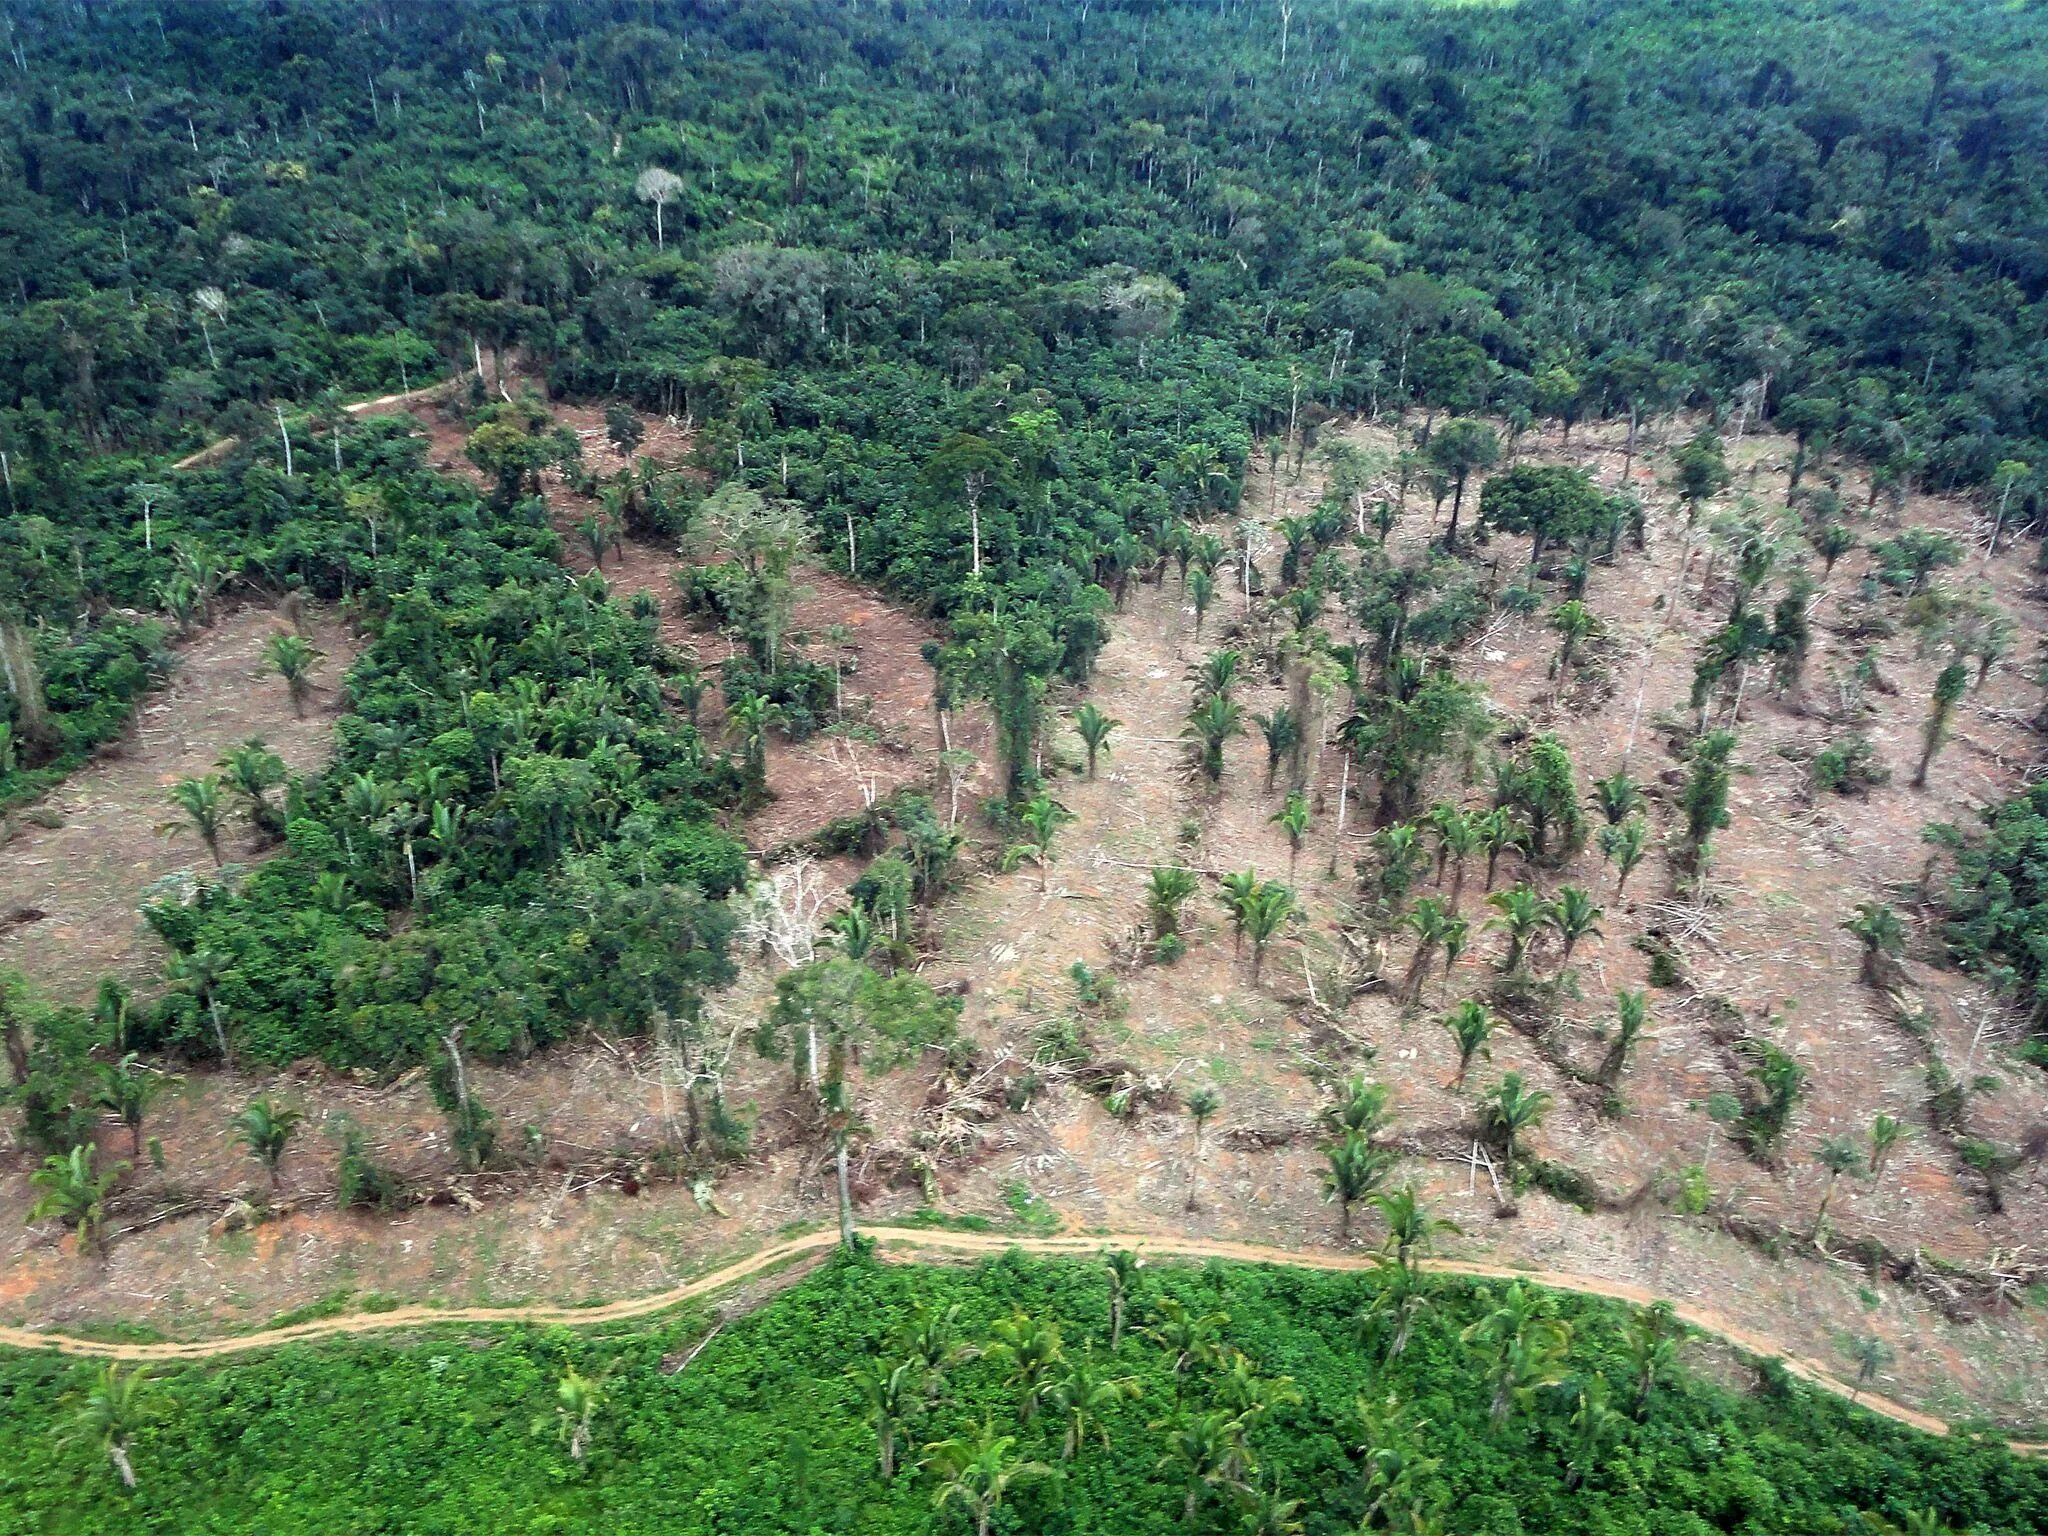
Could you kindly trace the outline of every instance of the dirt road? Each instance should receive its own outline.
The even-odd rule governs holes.
[[[107,1342],[16,1327],[0,1327],[0,1346],[130,1362],[212,1360],[298,1342],[459,1323],[586,1326],[644,1317],[718,1292],[772,1268],[824,1254],[838,1241],[835,1231],[823,1229],[778,1242],[667,1291],[591,1307],[558,1306],[454,1307],[405,1306],[382,1312],[327,1318],[223,1339],[142,1343]],[[998,1254],[1013,1248],[1035,1255],[1087,1257],[1116,1248],[1159,1258],[1285,1265],[1325,1271],[1366,1271],[1376,1266],[1369,1256],[1296,1252],[1255,1244],[1148,1233],[1112,1233],[1033,1237],[928,1229],[870,1228],[884,1257]],[[1936,1435],[1950,1432],[1947,1422],[1887,1399],[1858,1391],[1815,1362],[1786,1354],[1774,1341],[1709,1309],[1678,1301],[1672,1310],[1683,1322],[1754,1356],[1779,1359],[1791,1374],[1899,1422]],[[1646,1306],[1659,1299],[1641,1287],[1594,1277],[1465,1261],[1425,1259],[1421,1266],[1429,1272],[1476,1279],[1523,1279],[1554,1289]],[[2048,1443],[2014,1441],[2012,1448],[2026,1455],[2048,1455]]]

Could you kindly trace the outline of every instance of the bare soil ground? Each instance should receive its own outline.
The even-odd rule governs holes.
[[[1173,967],[1130,965],[1147,867],[1166,862],[1287,876],[1289,860],[1256,735],[1233,742],[1220,796],[1189,779],[1178,734],[1189,704],[1186,664],[1244,620],[1241,601],[1225,593],[1197,644],[1177,579],[1134,588],[1087,697],[1123,722],[1094,781],[1079,776],[1080,746],[1063,724],[1051,742],[1058,795],[1073,811],[1044,892],[1034,871],[974,879],[939,914],[943,941],[926,974],[969,987],[965,1029],[980,1047],[983,1076],[961,1085],[929,1062],[866,1087],[873,1134],[858,1184],[869,1215],[904,1214],[926,1202],[905,1170],[922,1155],[946,1210],[1000,1218],[1043,1211],[1077,1231],[1153,1232],[1321,1251],[1336,1237],[1310,1126],[1334,1075],[1365,1069],[1395,1088],[1397,1125],[1446,1152],[1471,1114],[1439,1012],[1487,984],[1500,944],[1490,933],[1412,1009],[1377,990],[1332,1008],[1340,940],[1370,828],[1356,810],[1336,837],[1336,754],[1316,763],[1317,824],[1293,874],[1309,914],[1253,983],[1208,892],[1191,903],[1190,953]],[[2017,1170],[1995,1215],[1924,1112],[1923,1045],[1856,984],[1856,945],[1838,926],[1856,900],[1911,886],[1926,859],[1919,829],[1999,798],[2021,781],[2038,690],[2007,665],[1968,698],[1924,793],[1906,787],[1935,667],[1900,637],[1884,643],[1872,738],[1894,775],[1866,801],[1804,801],[1800,763],[1825,730],[1755,678],[1744,699],[1734,824],[1721,835],[1707,901],[1678,900],[1661,850],[1617,901],[1596,853],[1534,879],[1580,883],[1608,905],[1603,934],[1581,944],[1563,1051],[1589,1064],[1614,989],[1645,985],[1645,961],[1628,940],[1653,922],[1681,935],[1691,985],[1652,991],[1653,1032],[1624,1076],[1618,1119],[1580,1101],[1531,1041],[1502,1029],[1471,1087],[1515,1069],[1558,1095],[1534,1146],[1617,1192],[1697,1162],[1724,1210],[1801,1229],[1812,1222],[1826,1176],[1812,1157],[1822,1135],[1860,1135],[1881,1109],[1915,1128],[1881,1179],[1844,1178],[1829,1210],[1837,1229],[1977,1265],[2041,1256],[2048,1208],[2037,1167]],[[790,1108],[788,1070],[754,1062],[743,1041],[771,980],[758,964],[717,1008],[734,1041],[728,1094],[755,1115],[755,1154],[705,1192],[602,1175],[607,1151],[643,1160],[659,1136],[659,1095],[630,1048],[582,1047],[485,1081],[503,1129],[561,1163],[479,1208],[421,1206],[394,1220],[303,1208],[251,1231],[210,1238],[202,1220],[172,1220],[119,1239],[104,1267],[81,1260],[45,1231],[0,1232],[0,1314],[52,1324],[129,1316],[182,1332],[244,1326],[339,1289],[465,1301],[580,1300],[655,1290],[790,1222],[829,1219],[832,1188]],[[1606,1278],[1697,1303],[1817,1361],[1839,1361],[1846,1337],[1876,1333],[1898,1350],[1885,1389],[1943,1414],[1982,1414],[2022,1428],[2048,1423],[2048,1325],[2039,1306],[1956,1325],[1917,1294],[1789,1243],[1776,1257],[1648,1200],[1629,1213],[1587,1215],[1535,1194],[1502,1220],[1485,1172],[1425,1156],[1404,1169],[1465,1232],[1446,1248],[1464,1258]],[[1587,781],[1626,762],[1640,779],[1675,768],[1652,724],[1684,704],[1700,639],[1725,617],[1726,590],[1701,591],[1701,554],[1681,590],[1682,525],[1658,484],[1690,424],[1668,423],[1642,444],[1635,485],[1653,508],[1648,549],[1594,570],[1587,599],[1609,629],[1591,672],[1555,701],[1546,668],[1556,640],[1538,619],[1497,621],[1456,658],[1506,716],[1561,733]],[[1916,932],[1908,980],[1937,1020],[1930,1043],[1956,1075],[1986,1079],[1968,1103],[1970,1130],[2009,1146],[2048,1115],[2041,1077],[1999,1054],[2004,1015],[1983,989],[1929,965],[1930,937]],[[1196,1209],[1188,1210],[1191,1123],[1170,1109],[1113,1119],[1098,1099],[1056,1079],[1021,1113],[1000,1112],[1000,1080],[1020,1076],[1047,1026],[1079,1016],[1099,1056],[1176,1087],[1216,1082],[1226,1105],[1206,1136]],[[1708,1096],[1735,1083],[1705,1027],[1712,997],[1797,1054],[1811,1078],[1778,1171],[1751,1163],[1704,1113]],[[452,1187],[444,1130],[418,1082],[378,1090],[309,1076],[280,1086],[313,1113],[287,1164],[285,1194],[331,1188],[333,1149],[321,1120],[346,1111],[396,1160]],[[888,668],[863,655],[856,674],[882,723],[930,753],[929,676],[911,665],[922,626],[880,607],[858,626],[848,615],[872,599],[813,579],[820,616],[876,636]],[[214,1192],[256,1182],[223,1130],[249,1084],[195,1078],[156,1117],[179,1185]],[[827,759],[813,780],[790,777],[799,748],[774,759],[777,801],[751,841],[783,842],[849,773]],[[1811,697],[1850,663],[1851,643],[1828,629],[1865,574],[1860,551],[1838,566],[1819,611]],[[2028,633],[2044,623],[2024,553],[1948,574],[1987,581]],[[1313,506],[1321,486],[1313,458],[1300,481],[1254,476],[1244,504],[1257,523]],[[1618,480],[1621,432],[1601,429],[1522,446]],[[1737,461],[1762,499],[1781,499],[1790,444],[1750,433]],[[661,592],[675,562],[663,552],[632,550],[606,573],[618,586]],[[1075,960],[1116,977],[1114,1006],[1084,1010],[1069,971]],[[1972,532],[1968,506],[1915,496],[1903,520]],[[1430,535],[1427,497],[1415,498],[1395,543],[1415,548]],[[1242,691],[1247,716],[1280,702],[1278,683],[1254,676]],[[1477,802],[1484,791],[1450,776],[1433,792]],[[19,1208],[22,1175],[7,1173],[0,1208]],[[1493,545],[1509,576],[1522,551]]]
[[[150,883],[182,870],[212,868],[208,854],[189,828],[172,835],[162,829],[181,820],[168,798],[169,788],[182,779],[211,773],[221,755],[250,737],[261,737],[297,774],[315,771],[331,756],[336,690],[357,647],[343,625],[323,616],[308,620],[309,636],[322,654],[304,719],[295,717],[286,686],[264,658],[264,645],[289,619],[263,608],[248,605],[228,612],[175,649],[177,664],[167,685],[142,699],[133,728],[43,802],[38,813],[60,818],[52,828],[25,821],[12,841],[0,846],[0,916],[36,911],[40,917],[0,924],[0,965],[17,966],[54,997],[88,1001],[103,974],[138,984],[159,974],[162,950],[138,917],[139,900]],[[223,853],[231,863],[252,863],[266,852],[239,819],[222,835]]]

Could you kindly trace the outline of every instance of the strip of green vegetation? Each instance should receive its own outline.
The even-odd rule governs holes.
[[[471,1532],[754,1533],[1299,1531],[1592,1532],[1881,1532],[1896,1527],[2020,1533],[2048,1529],[2048,1471],[1988,1442],[1926,1437],[1766,1370],[1748,1394],[1710,1381],[1685,1365],[1686,1345],[1659,1315],[1535,1289],[1229,1265],[1150,1270],[1010,1255],[973,1269],[834,1263],[706,1342],[702,1317],[672,1313],[625,1338],[596,1340],[565,1329],[296,1346],[221,1367],[111,1377],[101,1367],[34,1355],[0,1362],[0,1532]],[[110,1419],[137,1479],[124,1491],[107,1448]]]

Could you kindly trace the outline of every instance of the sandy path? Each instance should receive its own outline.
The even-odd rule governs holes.
[[[835,1231],[822,1229],[773,1244],[667,1291],[598,1306],[402,1307],[380,1313],[323,1319],[224,1339],[151,1343],[116,1343],[0,1326],[0,1346],[134,1362],[212,1359],[327,1337],[364,1335],[447,1323],[583,1326],[640,1318],[712,1294],[785,1263],[824,1253],[838,1241]],[[1161,1258],[1272,1264],[1327,1271],[1362,1272],[1379,1267],[1371,1256],[1305,1253],[1249,1243],[1146,1232],[1030,1237],[938,1230],[881,1229],[869,1232],[885,1249],[906,1256],[919,1253],[986,1255],[1017,1249],[1036,1255],[1084,1257],[1119,1248]],[[1937,1435],[1950,1432],[1947,1422],[1877,1395],[1861,1393],[1815,1362],[1788,1354],[1771,1339],[1708,1308],[1677,1301],[1672,1310],[1685,1323],[1758,1357],[1778,1359],[1795,1376],[1909,1426]],[[1550,1288],[1646,1306],[1659,1299],[1645,1288],[1608,1279],[1468,1261],[1424,1259],[1421,1266],[1429,1272],[1470,1278],[1531,1281]],[[2011,1447],[2025,1455],[2048,1454],[2048,1443],[2014,1441]]]

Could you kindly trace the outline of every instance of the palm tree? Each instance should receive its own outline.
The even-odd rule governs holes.
[[[190,995],[209,1017],[222,1060],[229,1068],[234,1065],[233,1052],[225,1025],[224,1011],[219,994],[220,983],[227,978],[231,968],[229,957],[216,949],[203,948],[188,954],[173,955],[165,967],[171,990]]]
[[[1643,1037],[1647,1018],[1647,995],[1644,991],[1623,989],[1616,992],[1616,1020],[1615,1033],[1595,1075],[1602,1084],[1611,1087],[1624,1069],[1635,1044]]]
[[[1058,1324],[1038,1320],[1020,1311],[990,1324],[995,1342],[984,1351],[984,1359],[1004,1369],[1004,1384],[1017,1392],[1019,1421],[1027,1425],[1033,1420],[1058,1371],[1065,1365],[1065,1356]]]
[[[103,1237],[106,1199],[113,1186],[130,1165],[122,1161],[96,1173],[94,1166],[96,1150],[88,1145],[78,1145],[64,1155],[47,1157],[42,1167],[30,1176],[30,1185],[38,1191],[27,1218],[33,1222],[54,1218],[77,1232],[81,1249],[100,1245]]]
[[[1146,900],[1155,940],[1179,934],[1183,906],[1198,888],[1198,880],[1192,871],[1180,866],[1159,866],[1151,869],[1146,888]]]
[[[1158,1321],[1145,1330],[1146,1337],[1171,1358],[1177,1404],[1186,1378],[1193,1370],[1214,1358],[1221,1330],[1229,1325],[1227,1313],[1190,1314],[1176,1297],[1161,1298],[1156,1309]]]
[[[1212,606],[1216,592],[1216,584],[1211,571],[1198,568],[1189,575],[1187,582],[1187,590],[1195,615],[1195,638],[1199,640],[1207,611]]]
[[[1643,807],[1644,799],[1640,785],[1624,770],[1618,770],[1607,778],[1593,781],[1591,798],[1608,826],[1618,825]]]
[[[234,1141],[241,1145],[264,1166],[273,1186],[277,1185],[282,1155],[304,1119],[302,1112],[294,1108],[279,1107],[272,1098],[265,1096],[254,1100],[231,1121]]]
[[[1863,1166],[1863,1159],[1853,1140],[1846,1136],[1831,1136],[1823,1139],[1816,1153],[1816,1160],[1827,1170],[1828,1176],[1822,1199],[1817,1210],[1813,1230],[1817,1239],[1825,1222],[1827,1210],[1842,1174],[1859,1171]]]
[[[1015,813],[1027,834],[1027,841],[1010,847],[1005,857],[1006,866],[1012,868],[1024,857],[1032,858],[1039,867],[1041,892],[1049,891],[1049,869],[1053,859],[1052,846],[1059,828],[1074,819],[1073,813],[1041,789]]]
[[[1253,894],[1244,919],[1244,932],[1252,941],[1251,980],[1254,986],[1259,983],[1265,949],[1297,910],[1296,896],[1290,886],[1271,881],[1261,883]]]
[[[747,691],[728,705],[727,729],[741,744],[743,774],[750,792],[757,795],[765,790],[767,781],[767,746],[769,729],[785,719],[781,706],[758,694]]]
[[[1486,901],[1502,915],[1487,922],[1486,927],[1503,929],[1508,933],[1509,945],[1502,968],[1509,974],[1518,974],[1525,968],[1528,949],[1534,937],[1551,918],[1553,908],[1524,880],[1512,888],[1490,894]]]
[[[1193,1126],[1193,1149],[1185,1210],[1192,1211],[1197,1209],[1197,1185],[1203,1150],[1203,1131],[1208,1120],[1221,1108],[1222,1100],[1220,1090],[1213,1085],[1202,1085],[1192,1090],[1184,1102]]]
[[[1561,1382],[1571,1334],[1570,1325],[1551,1316],[1549,1296],[1516,1279],[1497,1295],[1482,1287],[1481,1301],[1491,1308],[1461,1334],[1463,1342],[1479,1346],[1489,1358],[1488,1378],[1492,1390],[1489,1418],[1495,1429],[1502,1425],[1517,1402],[1524,1401],[1537,1389]]]
[[[1210,694],[1191,712],[1181,735],[1196,745],[1198,767],[1210,783],[1219,783],[1223,773],[1225,744],[1242,731],[1241,709],[1234,701],[1221,694]]]
[[[1498,806],[1472,819],[1478,847],[1487,856],[1484,890],[1491,892],[1495,882],[1499,857],[1509,849],[1522,849],[1525,845],[1525,832],[1513,810],[1506,806]]]
[[[1902,1122],[1888,1114],[1880,1113],[1874,1118],[1869,1132],[1870,1148],[1867,1168],[1872,1181],[1879,1177],[1893,1150],[1907,1134],[1907,1128]]]
[[[1897,969],[1886,964],[1904,952],[1904,929],[1896,911],[1887,904],[1866,900],[1857,904],[1853,916],[1843,922],[1842,927],[1861,942],[1862,949],[1859,979],[1864,985],[1880,991],[1886,988],[1889,971]]]
[[[111,1361],[101,1367],[90,1386],[68,1394],[63,1403],[71,1412],[71,1421],[62,1438],[92,1442],[106,1455],[124,1488],[134,1489],[138,1482],[131,1458],[131,1444],[138,1431],[165,1413],[164,1399],[146,1366],[126,1370]]]
[[[1320,1123],[1334,1135],[1355,1133],[1371,1139],[1385,1128],[1390,1118],[1388,1108],[1390,1092],[1386,1085],[1370,1081],[1361,1075],[1353,1075],[1345,1083],[1336,1102],[1322,1110]]]
[[[591,1437],[593,1420],[602,1400],[602,1389],[599,1380],[580,1374],[573,1365],[567,1365],[557,1384],[556,1418],[559,1435],[567,1445],[572,1460],[580,1461],[585,1458]]]
[[[1371,1196],[1392,1169],[1397,1157],[1392,1151],[1374,1146],[1367,1137],[1356,1132],[1348,1132],[1325,1148],[1328,1164],[1322,1175],[1325,1202],[1336,1202],[1340,1208],[1340,1242],[1349,1243],[1353,1208],[1357,1202]]]
[[[1575,946],[1582,938],[1604,936],[1598,924],[1603,909],[1593,903],[1587,892],[1572,884],[1561,885],[1548,917],[1562,939],[1562,950],[1559,961],[1560,970],[1568,964]]]
[[[1254,870],[1227,873],[1219,877],[1218,901],[1228,910],[1233,929],[1234,956],[1240,956],[1247,918],[1261,884]]]
[[[1605,1378],[1596,1374],[1585,1379],[1579,1389],[1568,1426],[1565,1489],[1576,1490],[1584,1481],[1587,1473],[1602,1462],[1611,1445],[1623,1435],[1626,1420],[1611,1405],[1609,1388]]]
[[[1616,866],[1618,872],[1615,896],[1619,901],[1629,876],[1640,863],[1647,849],[1648,829],[1645,820],[1639,814],[1619,824],[1601,827],[1597,835],[1599,847],[1604,857]]]
[[[1138,1273],[1143,1266],[1142,1258],[1126,1250],[1114,1250],[1103,1255],[1108,1275],[1110,1295],[1109,1316],[1109,1349],[1113,1353],[1119,1349]]]
[[[1670,1302],[1660,1300],[1633,1313],[1628,1330],[1628,1350],[1636,1385],[1635,1412],[1640,1419],[1646,1412],[1657,1380],[1676,1365],[1678,1357],[1678,1338],[1682,1332]]]
[[[1014,1484],[1051,1473],[1042,1463],[1022,1461],[1015,1452],[1016,1436],[997,1434],[986,1419],[973,1439],[955,1438],[925,1446],[924,1466],[938,1479],[933,1505],[942,1509],[957,1502],[974,1520],[976,1536],[988,1536],[995,1513]]]
[[[1418,899],[1401,921],[1417,935],[1416,947],[1397,994],[1402,1000],[1412,1002],[1420,997],[1435,951],[1451,935],[1454,925],[1463,928],[1463,920],[1455,917],[1444,900],[1433,896],[1425,896]]]
[[[149,1106],[163,1090],[180,1080],[176,1075],[143,1067],[136,1052],[128,1052],[117,1062],[98,1065],[94,1101],[97,1106],[117,1116],[130,1133],[132,1159],[142,1156],[142,1131]]]
[[[1932,762],[1947,738],[1954,711],[1967,689],[1968,671],[1963,662],[1953,662],[1944,668],[1937,678],[1931,699],[1930,712],[1924,725],[1922,753],[1911,781],[1912,788],[1924,789]]]
[[[1090,780],[1095,779],[1098,756],[1109,755],[1108,741],[1112,733],[1123,722],[1107,715],[1091,703],[1083,703],[1075,714],[1075,728],[1083,743],[1086,755],[1086,773]]]
[[[876,1431],[881,1475],[885,1481],[893,1480],[896,1470],[899,1438],[924,1408],[925,1373],[917,1361],[905,1361],[891,1366],[877,1357],[850,1368],[849,1375],[864,1403],[867,1422]]]
[[[1578,645],[1596,632],[1599,626],[1596,618],[1579,599],[1573,598],[1560,603],[1551,613],[1550,626],[1560,635],[1560,647],[1551,669],[1561,691],[1568,677],[1573,655]]]
[[[187,822],[167,823],[160,829],[170,834],[183,829],[187,824],[198,833],[218,868],[224,862],[219,842],[225,808],[222,791],[222,779],[215,773],[201,777],[184,779],[172,787],[168,798],[187,817]]]
[[[1441,1465],[1440,1459],[1423,1455],[1417,1443],[1418,1431],[1427,1425],[1414,1423],[1408,1406],[1391,1397],[1383,1400],[1362,1391],[1354,1404],[1364,1433],[1359,1449],[1365,1474],[1366,1513],[1360,1524],[1360,1531],[1381,1527],[1390,1530],[1409,1529],[1417,1536],[1432,1530],[1426,1519],[1418,1485],[1433,1475]]]
[[[1287,836],[1289,845],[1289,883],[1293,881],[1299,855],[1310,827],[1310,807],[1306,796],[1299,792],[1293,792],[1288,795],[1282,809],[1269,818],[1269,824],[1279,825]]]
[[[1264,738],[1267,751],[1265,790],[1270,793],[1281,762],[1300,742],[1300,724],[1293,710],[1283,703],[1268,714],[1257,714],[1253,718]]]
[[[295,717],[304,718],[306,702],[312,690],[311,674],[321,654],[307,639],[293,632],[280,632],[271,637],[265,646],[265,655],[271,665],[286,682]]]
[[[1439,805],[1432,810],[1428,819],[1438,838],[1437,865],[1437,884],[1442,885],[1447,864],[1451,872],[1450,911],[1455,914],[1459,910],[1468,859],[1482,847],[1479,819],[1453,806]]]
[[[1239,1445],[1236,1422],[1225,1411],[1215,1410],[1152,1426],[1167,1429],[1168,1452],[1159,1458],[1158,1466],[1178,1470],[1185,1483],[1183,1530],[1193,1530],[1202,1499],[1210,1489],[1231,1487],[1236,1481],[1233,1469],[1247,1463]]]
[[[1474,1057],[1490,1055],[1487,1043],[1496,1022],[1479,1001],[1470,998],[1460,1001],[1441,1021],[1452,1034],[1458,1050],[1458,1063],[1455,1075],[1447,1087],[1462,1088]]]
[[[1546,1117],[1554,1101],[1549,1091],[1526,1088],[1519,1072],[1509,1072],[1486,1096],[1482,1103],[1482,1116],[1488,1132],[1499,1139],[1507,1165],[1512,1169],[1518,1155],[1520,1135],[1525,1131],[1537,1128]]]
[[[1093,1362],[1092,1347],[1078,1360],[1065,1360],[1063,1373],[1046,1388],[1045,1401],[1065,1425],[1062,1447],[1062,1461],[1073,1461],[1092,1431],[1106,1449],[1111,1444],[1104,1417],[1118,1405],[1141,1396],[1142,1384],[1135,1376],[1109,1377]]]
[[[286,783],[287,771],[283,760],[259,738],[251,737],[218,760],[224,788],[242,798],[250,822],[262,833],[273,836],[283,831],[282,820],[270,798],[270,791]]]
[[[1892,1363],[1894,1352],[1884,1340],[1872,1335],[1853,1337],[1847,1344],[1846,1351],[1858,1369],[1850,1401],[1854,1402],[1864,1388],[1873,1382],[1879,1373]]]
[[[1238,1529],[1245,1536],[1302,1536],[1307,1528],[1303,1515],[1304,1500],[1283,1497],[1277,1486],[1267,1488],[1240,1486],[1234,1490],[1234,1501],[1237,1507]]]
[[[1234,649],[1225,648],[1211,653],[1193,669],[1195,703],[1199,704],[1213,698],[1230,698],[1241,670],[1242,653]]]
[[[1419,1200],[1415,1186],[1408,1184],[1394,1190],[1375,1194],[1371,1199],[1382,1215],[1386,1231],[1381,1250],[1400,1270],[1413,1272],[1417,1254],[1427,1254],[1433,1250],[1435,1236],[1440,1233],[1460,1233],[1461,1229],[1452,1221],[1430,1216]]]

